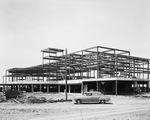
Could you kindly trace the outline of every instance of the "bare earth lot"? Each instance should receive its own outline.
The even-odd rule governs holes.
[[[82,104],[78,105],[71,102],[67,102],[47,103],[29,103],[19,104],[11,102],[6,102],[0,103],[0,120],[150,120],[150,98],[141,97],[125,96],[116,96],[110,95],[111,101],[111,103],[105,104]],[[47,98],[48,99],[65,99],[65,95],[64,93],[60,94],[49,94],[35,93],[34,96],[43,96]],[[77,95],[75,94],[69,94],[68,98],[71,99],[73,95]],[[30,97],[30,94],[26,95]]]

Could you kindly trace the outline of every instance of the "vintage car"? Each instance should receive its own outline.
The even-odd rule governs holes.
[[[101,93],[102,92],[93,91],[89,91],[91,92],[87,92],[82,95],[78,96],[74,96],[73,98],[73,102],[77,104],[86,103],[98,103],[105,104],[105,103],[110,101],[111,99],[107,96]]]
[[[28,99],[29,102],[32,103],[46,103],[47,101],[45,97],[41,97],[29,96]]]

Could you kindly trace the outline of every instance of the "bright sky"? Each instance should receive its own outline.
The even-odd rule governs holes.
[[[36,65],[42,64],[42,57],[41,50],[49,47],[56,48],[64,49],[68,48],[68,52],[72,52],[95,46],[103,46],[127,50],[131,51],[131,55],[146,58],[150,58],[150,0],[0,0],[0,66],[0,81],[2,81],[2,76],[5,75],[5,70],[10,68],[21,67],[28,67]]]

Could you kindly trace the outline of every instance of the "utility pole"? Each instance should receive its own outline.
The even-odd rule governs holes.
[[[65,79],[65,87],[66,97],[66,101],[68,99],[67,90],[67,48],[65,51],[65,68],[66,72]]]

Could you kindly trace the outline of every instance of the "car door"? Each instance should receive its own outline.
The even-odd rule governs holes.
[[[93,93],[92,97],[93,95],[93,98],[92,99],[94,103],[98,103],[99,101],[99,100],[100,97],[98,93]]]
[[[82,102],[88,102],[86,103],[91,102],[93,101],[92,98],[93,100],[92,93],[85,93],[85,95],[83,99],[82,98]]]

